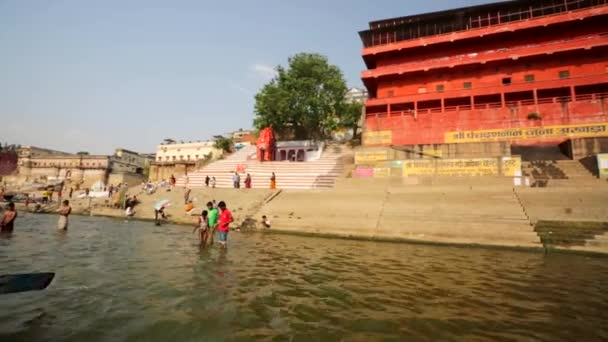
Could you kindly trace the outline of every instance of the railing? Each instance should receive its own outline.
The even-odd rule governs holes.
[[[441,113],[450,112],[504,108],[514,108],[524,106],[530,106],[546,104],[558,104],[571,102],[596,101],[608,99],[608,93],[594,93],[592,94],[586,94],[576,95],[574,99],[570,96],[561,96],[537,98],[536,101],[533,99],[510,101],[500,102],[480,103],[476,103],[472,105],[466,105],[450,106],[440,107],[426,108],[414,110],[400,110],[388,112],[380,112],[366,113],[366,118],[377,118],[394,117],[408,115],[415,116],[421,114]]]
[[[500,6],[504,9],[497,9],[495,13],[489,12],[483,14],[470,12],[466,21],[460,19],[454,15],[448,19],[449,11],[442,17],[434,20],[426,20],[422,14],[419,22],[411,23],[412,18],[402,20],[384,21],[370,24],[370,30],[364,31],[360,33],[364,47],[370,47],[417,39],[425,37],[451,34],[457,32],[463,32],[512,23],[521,22],[527,20],[553,16],[573,11],[600,7],[608,4],[608,0],[567,0],[559,1],[555,0],[551,5],[539,4],[523,9],[508,5]]]
[[[543,43],[531,44],[509,48],[495,49],[478,52],[462,54],[454,56],[436,58],[419,61],[408,62],[395,65],[368,70],[362,73],[362,77],[375,77],[380,76],[377,74],[386,75],[412,71],[425,70],[442,67],[450,65],[462,64],[467,62],[471,63],[477,60],[482,60],[487,61],[494,53],[495,57],[501,53],[505,59],[515,53],[535,48],[557,52],[575,48],[582,44],[573,44],[576,43],[581,43],[585,41],[600,39],[602,42],[604,37],[608,32],[603,32],[597,34],[576,38],[562,39]],[[562,49],[549,49],[551,46],[561,45]],[[524,57],[522,54],[516,57]],[[563,45],[566,43],[570,45]]]

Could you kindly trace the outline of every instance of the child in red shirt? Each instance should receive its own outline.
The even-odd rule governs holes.
[[[219,241],[223,248],[225,248],[227,243],[227,238],[229,230],[229,226],[234,220],[232,215],[230,211],[228,210],[224,201],[222,201],[217,205],[221,212],[219,219],[218,229],[219,233]]]

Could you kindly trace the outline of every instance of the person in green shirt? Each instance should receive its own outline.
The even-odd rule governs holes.
[[[213,203],[208,201],[207,205],[208,211],[208,222],[210,231],[209,234],[209,245],[213,245],[214,241],[215,232],[217,227],[218,221],[218,209],[214,207]]]

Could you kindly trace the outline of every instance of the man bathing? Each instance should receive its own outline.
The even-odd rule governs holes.
[[[57,226],[59,230],[63,230],[64,231],[68,229],[68,218],[71,213],[72,208],[70,207],[69,202],[68,200],[63,200],[62,205],[57,211],[60,215]]]
[[[0,221],[0,232],[3,233],[10,233],[13,231],[14,227],[14,221],[15,221],[17,217],[17,213],[15,209],[15,206],[13,202],[9,202]]]

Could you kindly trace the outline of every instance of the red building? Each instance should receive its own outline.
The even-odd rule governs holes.
[[[548,145],[559,146],[568,157],[579,157],[608,150],[608,4],[608,0],[531,0],[527,1],[510,1],[371,22],[369,30],[359,32],[364,46],[362,54],[368,70],[362,72],[362,79],[369,92],[366,108],[364,142],[365,146],[432,146],[436,148],[451,144],[498,145],[510,147]]]

